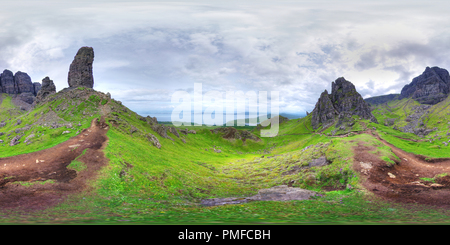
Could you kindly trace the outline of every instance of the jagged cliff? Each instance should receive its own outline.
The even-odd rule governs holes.
[[[427,67],[423,73],[419,76],[414,78],[410,84],[404,86],[398,99],[408,98],[412,98],[422,104],[426,104],[433,105],[445,100],[450,92],[450,78],[449,73],[447,70],[437,67]]]
[[[369,105],[365,102],[360,94],[356,90],[354,85],[342,77],[333,82],[332,83],[332,91],[329,95],[327,89],[322,93],[312,113],[311,123],[314,130],[318,129],[321,125],[325,128],[331,126],[337,121],[337,127],[345,122],[349,121],[352,116],[355,115],[373,122],[378,123],[376,119],[371,113]]]
[[[4,93],[8,94],[13,95],[18,98],[22,101],[31,104],[36,100],[36,96],[41,88],[41,84],[37,82],[33,83],[31,80],[30,76],[26,73],[19,71],[14,74],[9,70],[5,69],[0,75],[0,93]]]

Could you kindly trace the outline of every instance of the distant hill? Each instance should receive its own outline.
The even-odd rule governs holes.
[[[364,100],[372,106],[376,106],[382,104],[387,103],[391,101],[395,100],[399,98],[400,94],[390,94],[388,95],[376,96],[365,99]]]

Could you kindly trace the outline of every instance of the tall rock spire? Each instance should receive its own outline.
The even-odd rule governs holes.
[[[69,87],[80,87],[80,86],[89,88],[93,88],[94,83],[93,74],[93,70],[94,52],[92,47],[81,47],[78,51],[73,61],[70,66],[68,76],[68,81]]]

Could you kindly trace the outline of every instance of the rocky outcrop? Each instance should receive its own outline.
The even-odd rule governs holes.
[[[332,125],[337,121],[336,128],[345,122],[351,121],[351,117],[355,115],[360,117],[360,118],[369,120],[373,122],[378,123],[376,119],[371,112],[369,105],[365,102],[360,94],[356,90],[355,86],[350,82],[341,77],[334,82],[332,82],[332,91],[329,95],[327,89],[322,93],[312,113],[311,123],[314,130],[322,126],[325,128]]]
[[[34,101],[35,103],[36,97],[35,98],[34,94],[28,92],[26,93],[22,93],[18,95],[17,94],[17,98],[26,103],[31,105],[31,103],[32,105]]]
[[[14,82],[14,76],[12,72],[8,70],[4,70],[0,78],[0,82],[2,89],[2,93],[13,94],[18,94],[18,91],[16,86]]]
[[[332,101],[331,100],[327,90],[325,90],[321,95],[317,103],[316,104],[315,108],[312,112],[312,117],[311,122],[313,129],[317,129],[320,125],[321,123],[324,128],[325,128],[333,124],[336,117],[339,113],[338,112],[335,108]]]
[[[42,81],[42,86],[36,96],[36,100],[38,103],[40,102],[50,95],[56,93],[56,88],[52,80],[49,79],[49,77],[45,77]]]
[[[399,99],[407,98],[411,98],[417,101],[422,104],[426,104],[433,105],[445,100],[450,92],[450,76],[448,71],[444,69],[437,67],[427,67],[423,73],[419,76],[414,78],[410,84],[404,86],[401,92]]]
[[[256,141],[261,141],[261,139],[254,135],[250,132],[246,130],[238,130],[232,127],[220,127],[222,128],[217,128],[213,130],[210,131],[215,134],[220,133],[222,134],[222,138],[230,140],[234,139],[239,140],[239,139],[243,141],[244,142],[248,139]]]
[[[169,129],[170,133],[171,133],[178,137],[179,139],[180,137],[180,136],[178,132],[174,126],[171,126]]]
[[[93,88],[94,83],[93,74],[93,70],[94,52],[92,47],[81,47],[78,51],[73,61],[70,66],[68,76],[68,81],[69,87],[80,87],[80,86],[89,88]]]
[[[35,90],[32,82],[30,76],[26,73],[19,71],[14,75],[14,81],[15,85],[17,88],[17,93],[30,93],[34,95],[35,94]]]
[[[41,88],[41,84],[37,82],[33,83],[29,75],[26,73],[19,71],[14,74],[10,71],[6,69],[0,76],[0,93],[5,93],[13,95],[13,98],[15,98],[26,103],[24,106],[29,108],[35,101],[37,95]]]
[[[161,145],[157,137],[150,133],[147,134],[147,139],[151,142],[152,142],[153,145],[159,149],[161,148]]]

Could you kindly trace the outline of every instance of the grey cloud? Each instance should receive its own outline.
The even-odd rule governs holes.
[[[367,52],[361,55],[360,58],[360,60],[353,66],[358,70],[364,70],[372,68],[377,66],[376,58],[377,58],[378,51],[376,50],[372,50],[369,52]]]

